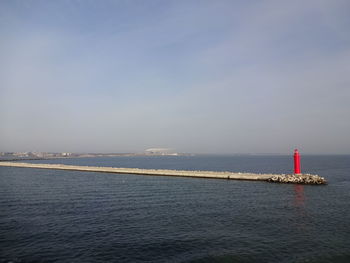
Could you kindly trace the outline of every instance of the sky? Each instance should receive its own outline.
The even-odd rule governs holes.
[[[154,147],[171,148],[177,152],[227,154],[238,153],[291,153],[296,147],[303,153],[328,154],[350,154],[350,2],[339,0],[265,0],[253,1],[237,0],[160,0],[122,0],[108,1],[87,0],[33,1],[0,0],[0,151],[95,152],[113,153],[138,152]]]

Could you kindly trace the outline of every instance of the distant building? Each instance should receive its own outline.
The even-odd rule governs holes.
[[[177,153],[175,153],[173,149],[167,148],[150,148],[146,150],[145,149],[145,153],[151,155],[177,155]]]

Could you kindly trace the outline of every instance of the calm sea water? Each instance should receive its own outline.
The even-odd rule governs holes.
[[[302,168],[304,172],[315,173],[328,178],[329,184],[325,186],[309,186],[276,184],[261,182],[127,175],[33,169],[0,167],[0,262],[350,262],[350,156],[302,156]],[[129,157],[62,159],[30,162],[125,167],[214,170],[286,173],[292,171],[292,158],[288,156],[167,156],[161,157]]]

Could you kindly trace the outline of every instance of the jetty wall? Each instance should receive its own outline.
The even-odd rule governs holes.
[[[177,170],[155,169],[124,168],[108,167],[86,166],[67,165],[61,164],[42,164],[34,163],[12,162],[0,162],[0,166],[13,167],[29,168],[44,169],[67,170],[75,171],[98,172],[108,173],[125,174],[145,175],[160,176],[192,177],[199,178],[227,179],[238,180],[243,180],[266,181],[276,174],[267,174],[245,173],[224,172],[210,171],[197,171]]]

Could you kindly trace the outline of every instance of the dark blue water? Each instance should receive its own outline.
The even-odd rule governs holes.
[[[128,175],[0,167],[0,262],[215,262],[350,262],[350,156],[302,156],[303,172],[315,173],[328,178],[328,186],[310,186],[275,184],[263,182]],[[189,156],[165,157],[126,157],[43,160],[30,162],[125,167],[214,170],[287,173],[292,169],[292,158],[287,156]]]

